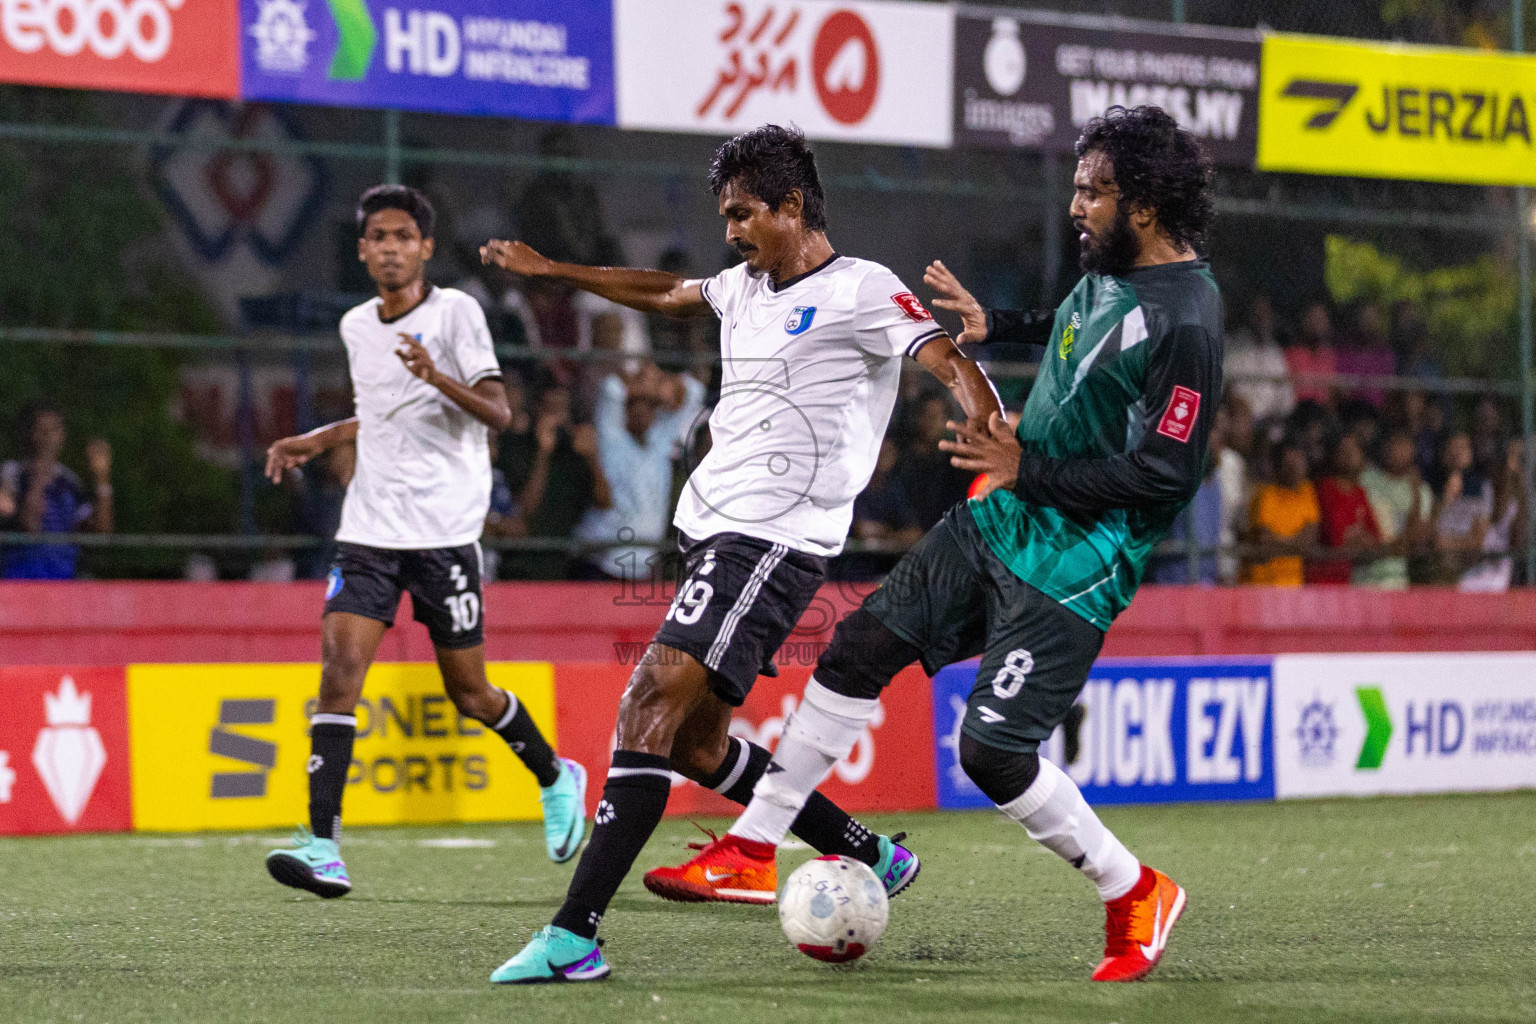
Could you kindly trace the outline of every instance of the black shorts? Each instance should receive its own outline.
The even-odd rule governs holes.
[[[346,612],[393,625],[402,590],[411,593],[414,619],[426,626],[435,647],[461,649],[483,645],[480,544],[476,543],[445,549],[401,550],[387,549],[342,542],[338,544],[335,562],[327,578],[325,613]]]
[[[924,668],[930,676],[943,666],[981,654],[982,658],[961,729],[987,745],[1010,751],[1032,752],[1061,724],[1082,688],[1103,644],[1104,632],[1019,578],[991,551],[964,502],[956,506],[904,556],[879,589],[865,601],[864,608],[919,651]]]
[[[709,671],[712,690],[729,705],[740,706],[819,590],[826,574],[826,560],[779,544],[735,533],[723,533],[699,542],[680,537],[682,563],[677,593],[653,642],[682,652],[700,661]]]

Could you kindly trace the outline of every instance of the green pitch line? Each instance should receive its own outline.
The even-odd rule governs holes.
[[[547,862],[537,825],[347,830],[344,847],[356,890],[343,900],[323,901],[279,887],[266,876],[260,858],[285,835],[111,836],[0,840],[0,1018],[8,1022],[263,1022],[303,1024],[379,1021],[655,1022],[698,1024],[944,1022],[1264,1022],[1528,1021],[1536,1001],[1536,915],[1530,895],[1536,860],[1536,793],[1495,796],[1106,809],[1104,816],[1133,849],[1187,886],[1191,904],[1153,981],[1129,986],[1092,986],[1085,980],[1100,952],[1102,918],[1088,883],[993,812],[880,816],[871,825],[907,829],[926,863],[914,890],[892,902],[891,928],[869,957],[845,969],[816,964],[787,947],[772,908],[668,904],[650,896],[632,875],[602,929],[616,977],[602,984],[495,990],[485,980],[558,906],[572,869]],[[641,857],[641,869],[681,858],[691,824],[669,820]],[[811,854],[801,849],[780,855],[785,871]]]

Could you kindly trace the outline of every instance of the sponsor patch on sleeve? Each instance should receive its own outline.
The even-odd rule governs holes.
[[[1187,444],[1197,418],[1201,397],[1199,393],[1189,388],[1175,385],[1168,407],[1157,428],[1157,433]]]
[[[902,292],[891,296],[891,300],[898,306],[907,317],[915,322],[932,321],[932,316],[912,292]]]

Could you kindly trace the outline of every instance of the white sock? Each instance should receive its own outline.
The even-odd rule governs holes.
[[[782,841],[812,792],[824,781],[834,765],[851,751],[877,707],[878,700],[847,697],[825,688],[812,677],[807,685],[801,704],[786,724],[767,771],[756,783],[752,800],[728,833],[743,838],[775,845]]]
[[[1102,899],[1107,902],[1124,895],[1132,889],[1140,877],[1140,863],[1094,813],[1073,781],[1049,760],[1039,758],[1039,775],[1024,793],[1000,809],[1004,814],[1023,825],[1028,835],[1077,867],[1095,884]]]

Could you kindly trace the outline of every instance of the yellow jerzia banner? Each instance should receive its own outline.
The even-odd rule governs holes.
[[[1536,57],[1392,44],[1363,44],[1303,36],[1267,35],[1263,43],[1257,167],[1267,170],[1503,185],[1536,185],[1536,151],[1532,144],[1532,117],[1536,112]]]
[[[307,821],[308,722],[318,690],[320,666],[315,664],[165,664],[127,667],[134,828],[155,831],[262,828]],[[500,737],[476,721],[461,718],[445,694],[435,665],[377,664],[370,669],[358,711],[358,734],[344,799],[344,821],[354,825],[535,819],[540,816],[537,783]],[[492,684],[514,692],[552,743],[556,742],[553,667],[546,663],[494,663],[486,667]]]

